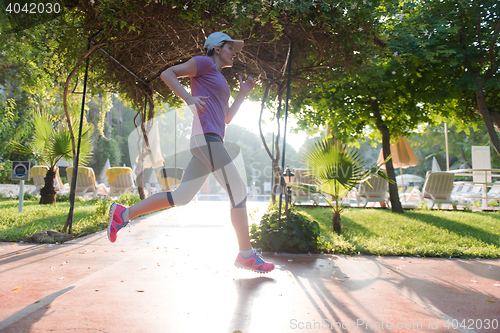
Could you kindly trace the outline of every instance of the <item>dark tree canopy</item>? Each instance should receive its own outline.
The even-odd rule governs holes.
[[[214,31],[228,32],[233,38],[244,39],[245,45],[233,67],[224,71],[230,86],[235,89],[238,75],[254,77],[264,83],[283,80],[291,40],[294,50],[292,72],[295,81],[329,80],[336,77],[347,67],[355,63],[357,55],[365,43],[373,41],[371,16],[377,2],[358,6],[356,1],[250,1],[143,1],[143,0],[78,1],[73,12],[81,21],[81,41],[91,37],[92,43],[107,53],[96,50],[91,56],[91,64],[95,79],[125,95],[138,106],[143,105],[145,94],[166,99],[171,102],[175,100],[167,86],[159,79],[160,73],[170,66],[187,60],[194,56],[204,54],[203,45],[207,36]]]

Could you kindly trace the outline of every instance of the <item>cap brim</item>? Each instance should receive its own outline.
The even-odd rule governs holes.
[[[232,40],[226,40],[232,42],[233,42],[234,50],[236,52],[240,52],[242,50],[244,42],[243,40],[234,40],[230,39]]]

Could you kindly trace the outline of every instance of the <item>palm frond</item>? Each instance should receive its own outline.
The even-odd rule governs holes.
[[[304,159],[304,163],[308,166],[307,173],[316,177],[331,190],[341,193],[345,191],[349,191],[357,185],[369,172],[363,168],[362,159],[357,151],[338,142],[334,142],[329,140],[322,140],[314,144],[306,153]],[[331,182],[339,184],[336,185],[330,184]],[[342,189],[338,186],[340,185],[344,188]]]
[[[36,131],[35,130],[34,142],[33,144],[35,149],[40,150],[44,149],[47,143],[50,139],[54,130],[51,122],[48,117],[39,114],[34,116],[34,123]]]
[[[52,136],[47,143],[46,148],[46,153],[49,160],[51,161],[50,166],[51,168],[55,166],[59,161],[62,157],[68,160],[71,160],[73,155],[72,150],[71,138],[68,130],[65,131],[55,132]]]
[[[84,122],[82,129],[82,136],[80,148],[79,160],[79,164],[83,166],[87,165],[90,160],[92,147],[92,143],[90,139],[93,129],[93,125]],[[75,138],[78,138],[79,122],[76,122],[74,128],[75,132],[74,133]]]
[[[304,192],[311,193],[321,193],[319,190],[318,186],[304,183],[296,183],[294,184],[288,184],[287,186],[294,188],[295,188]]]
[[[322,193],[326,193],[332,196],[340,198],[345,196],[350,190],[335,180],[331,180],[324,182],[321,186],[321,191]]]
[[[29,145],[25,146],[21,144],[14,141],[10,141],[8,145],[19,152],[26,155],[31,155],[35,156],[35,150]]]

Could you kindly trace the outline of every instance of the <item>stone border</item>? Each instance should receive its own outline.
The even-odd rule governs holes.
[[[15,197],[19,195],[19,184],[0,184],[0,193],[8,197]],[[25,183],[24,188],[25,193],[27,192],[31,193],[36,189],[36,185],[26,185]]]

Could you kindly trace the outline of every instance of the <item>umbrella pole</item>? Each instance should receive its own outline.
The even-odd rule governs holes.
[[[175,188],[177,188],[177,158],[176,154],[177,136],[177,118],[176,113],[177,115],[177,110],[174,110],[174,125],[175,129],[174,142],[174,155],[175,163],[174,161],[175,167]]]
[[[445,136],[446,154],[446,170],[449,171],[449,156],[448,139],[448,131],[447,122],[444,123],[445,129]]]
[[[403,194],[405,204],[406,202],[406,198],[405,191],[404,180],[403,176],[402,167],[400,167],[400,171],[402,184],[403,192],[402,192]]]

